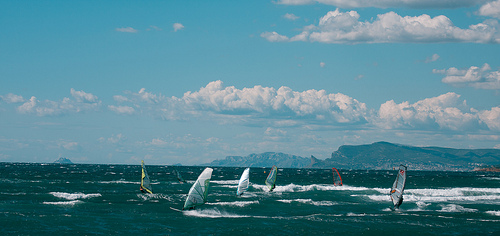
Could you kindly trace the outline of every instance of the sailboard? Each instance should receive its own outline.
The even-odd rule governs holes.
[[[269,192],[273,191],[273,190],[275,187],[275,183],[277,175],[277,168],[274,164],[273,166],[266,180],[265,179],[265,183],[268,187],[269,189]]]
[[[332,168],[333,176],[333,181],[335,186],[342,186],[342,179],[337,169],[336,168]]]
[[[189,210],[194,209],[195,206],[203,205],[207,200],[207,198],[209,186],[210,181],[213,170],[212,168],[206,168],[199,176],[195,183],[194,183],[189,191],[188,196],[185,202],[184,206],[182,210]]]
[[[403,200],[403,192],[405,187],[406,179],[407,173],[406,175],[407,167],[403,165],[400,165],[397,177],[391,189],[390,196],[391,199],[394,206],[394,209],[398,209],[401,204],[402,204]]]
[[[243,194],[248,188],[249,184],[249,172],[250,168],[246,168],[243,172],[238,184],[237,192],[237,196],[239,196]]]
[[[186,182],[181,175],[180,172],[179,173],[175,167],[174,166],[174,171],[173,171],[177,178],[180,183],[184,184]]]
[[[140,190],[144,193],[148,193],[152,194],[153,193],[152,190],[151,182],[146,170],[144,163],[144,161],[141,161],[142,173]]]

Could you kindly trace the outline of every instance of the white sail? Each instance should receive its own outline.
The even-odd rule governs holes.
[[[400,165],[397,177],[392,187],[390,194],[391,199],[395,209],[396,209],[402,204],[403,198],[403,192],[405,187],[406,177],[406,173],[407,167],[403,165]]]
[[[207,199],[209,185],[213,169],[211,168],[206,168],[200,175],[189,191],[189,193],[184,205],[183,210],[193,209],[196,206],[201,205],[205,203]]]
[[[237,191],[237,195],[239,196],[243,194],[248,188],[249,184],[249,172],[250,168],[246,168],[242,174],[242,175],[239,181]]]
[[[141,181],[141,185],[140,190],[143,192],[148,193],[152,193],[152,188],[149,177],[146,170],[144,163],[144,161],[141,161],[142,172]]]

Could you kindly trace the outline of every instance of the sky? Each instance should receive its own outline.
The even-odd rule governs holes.
[[[52,162],[63,156],[76,163],[137,164],[143,159],[147,165],[198,165],[231,156],[245,156],[253,153],[280,152],[307,157],[327,158],[342,145],[359,145],[382,141],[417,146],[437,146],[453,148],[500,148],[500,0],[286,0],[230,1],[0,1],[0,162]]]

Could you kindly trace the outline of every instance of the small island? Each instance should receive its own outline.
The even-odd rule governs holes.
[[[59,164],[73,164],[73,162],[69,159],[62,157],[60,158],[55,161],[54,162],[54,163]]]

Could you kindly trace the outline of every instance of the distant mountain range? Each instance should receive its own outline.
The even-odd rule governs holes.
[[[331,157],[324,160],[317,159],[313,156],[307,158],[289,154],[269,152],[258,154],[252,154],[246,157],[236,156],[229,156],[221,160],[216,160],[205,165],[214,166],[253,167],[270,167],[273,165],[283,168],[331,168],[333,167],[341,169],[391,169],[403,163],[413,170],[453,170],[468,171],[478,168],[482,168],[500,164],[500,149],[457,149],[437,147],[419,147],[382,142],[376,142],[376,143],[364,145],[343,145],[336,151],[332,153]]]

